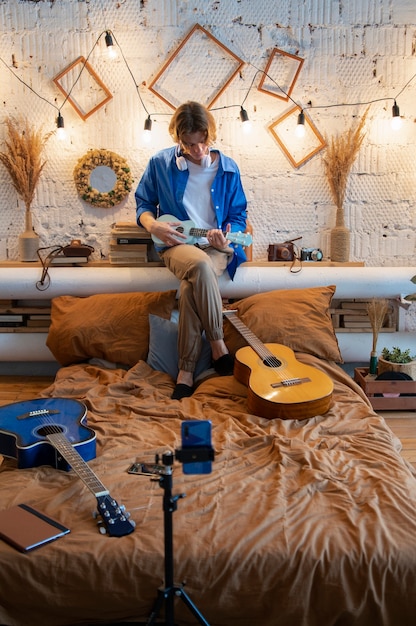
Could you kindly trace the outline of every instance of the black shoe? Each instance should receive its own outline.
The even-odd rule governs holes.
[[[192,395],[193,391],[193,387],[190,386],[185,384],[179,383],[177,383],[171,396],[171,399],[179,400],[186,397],[190,397]]]
[[[213,366],[216,372],[221,376],[233,375],[234,368],[234,364],[235,358],[230,354],[225,354],[218,359],[213,362]]]

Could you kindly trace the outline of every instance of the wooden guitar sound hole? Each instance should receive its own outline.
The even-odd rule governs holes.
[[[263,364],[267,366],[268,367],[274,367],[272,368],[280,367],[282,364],[282,362],[274,356],[270,356],[263,360]]]

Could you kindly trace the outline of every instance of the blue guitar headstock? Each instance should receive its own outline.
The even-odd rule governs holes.
[[[100,527],[100,532],[108,534],[113,537],[120,537],[132,533],[135,527],[135,523],[129,519],[130,514],[125,511],[125,507],[119,504],[108,494],[100,496],[97,496],[97,509],[101,518],[100,522],[104,525]]]

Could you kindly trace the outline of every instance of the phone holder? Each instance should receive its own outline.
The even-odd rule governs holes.
[[[194,447],[188,447],[181,449],[176,449],[175,454],[176,459],[183,464],[199,462],[213,461],[215,456],[214,448],[210,446],[199,446]]]
[[[214,456],[214,449],[209,446],[193,447],[180,450],[175,450],[175,454],[169,451],[162,455],[162,463],[165,470],[159,478],[159,484],[164,490],[163,504],[164,518],[165,574],[165,586],[159,589],[151,612],[144,626],[152,626],[156,624],[162,624],[166,626],[175,626],[174,613],[174,601],[176,597],[180,597],[198,622],[204,626],[210,626],[202,614],[186,593],[184,589],[184,583],[178,585],[174,583],[173,536],[173,513],[177,508],[178,499],[186,497],[186,494],[172,495],[172,468],[175,458],[183,463],[190,463],[213,460]],[[164,604],[165,606],[164,622],[155,622]],[[156,455],[156,463],[159,463],[159,455]]]

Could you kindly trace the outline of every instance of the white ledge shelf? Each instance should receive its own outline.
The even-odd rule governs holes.
[[[280,289],[301,289],[315,286],[336,285],[336,299],[349,298],[396,298],[412,292],[411,278],[416,274],[416,267],[364,267],[360,264],[304,263],[301,271],[295,274],[290,271],[290,263],[260,263],[252,262],[243,264],[238,270],[234,282],[224,275],[220,278],[221,292],[224,298],[237,299],[258,293]],[[42,269],[39,263],[0,263],[0,299],[27,300],[48,300],[61,295],[88,296],[92,294],[177,289],[179,284],[167,268],[162,266],[140,267],[121,267],[103,263],[91,263],[76,267],[51,267],[50,272],[50,287],[40,292],[35,285],[40,280]],[[54,361],[53,357],[45,344],[46,332],[7,332],[0,334],[0,361]],[[362,362],[369,358],[371,347],[371,333],[351,333],[336,334],[345,362]],[[410,347],[412,352],[416,352],[416,335],[405,331],[383,335],[383,345],[396,345],[402,348]]]

